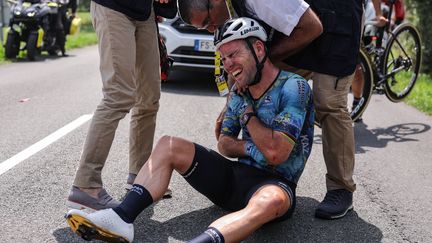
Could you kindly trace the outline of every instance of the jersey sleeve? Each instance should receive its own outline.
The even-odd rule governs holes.
[[[245,150],[246,154],[250,157],[255,161],[260,164],[265,165],[267,164],[267,162],[263,154],[262,153],[252,141],[248,140],[245,145]]]
[[[305,1],[301,0],[274,0],[270,1],[260,0],[247,0],[246,2],[251,10],[256,14],[256,17],[262,20],[269,25],[278,31],[283,33],[288,36],[289,36],[295,27],[298,23],[301,17],[306,11],[310,7]]]
[[[227,104],[227,110],[225,113],[222,124],[221,129],[221,134],[222,134],[233,137],[238,137],[239,134],[241,130],[241,126],[239,120],[239,109],[243,104],[243,100],[239,95],[233,94],[229,100]]]
[[[312,98],[311,91],[310,87],[305,79],[297,75],[293,75],[284,85],[281,90],[282,94],[279,103],[280,111],[273,120],[271,126],[273,130],[281,132],[286,135],[290,140],[292,144],[296,143],[301,133],[303,125],[305,121],[307,112]]]

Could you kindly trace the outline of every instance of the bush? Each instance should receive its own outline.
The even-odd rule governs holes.
[[[92,24],[91,16],[89,12],[88,11],[86,12],[80,12],[76,14],[81,18],[81,31],[84,32],[93,32],[94,30]]]
[[[4,57],[4,50],[3,45],[0,45],[0,63],[4,62],[5,61],[3,57]]]
[[[90,10],[90,4],[91,0],[81,0],[79,1],[78,10],[80,12],[89,12]]]
[[[92,26],[91,17],[89,12],[79,12],[77,15],[81,18],[82,22],[81,23],[81,28],[79,33],[75,35],[71,36],[67,36],[66,49],[70,49],[82,47],[94,44],[97,44],[97,39],[96,35]]]

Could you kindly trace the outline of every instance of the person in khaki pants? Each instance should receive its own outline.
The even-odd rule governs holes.
[[[129,174],[127,183],[131,185],[140,169],[148,158],[151,152],[154,137],[156,117],[159,106],[160,86],[159,58],[157,32],[153,7],[153,0],[141,1],[136,2],[123,0],[92,0],[91,7],[92,22],[97,34],[100,59],[100,69],[103,87],[102,88],[103,97],[94,114],[89,129],[77,172],[67,202],[68,206],[74,208],[90,208],[96,210],[117,206],[119,202],[111,197],[103,188],[101,173],[107,158],[119,121],[125,117],[131,110],[130,133]]]

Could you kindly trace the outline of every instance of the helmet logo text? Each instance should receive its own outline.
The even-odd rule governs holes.
[[[241,35],[244,35],[250,32],[259,30],[259,27],[255,26],[257,27],[252,27],[241,31]]]

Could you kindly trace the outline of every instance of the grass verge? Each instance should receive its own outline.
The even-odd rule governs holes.
[[[0,64],[7,62],[4,57],[4,50],[3,45],[4,44],[0,45]]]
[[[416,82],[414,88],[408,96],[408,97],[403,101],[410,105],[415,107],[421,111],[424,112],[429,115],[432,115],[432,77],[431,75],[421,74]]]
[[[82,23],[81,27],[80,32],[76,34],[71,36],[67,36],[66,49],[68,50],[87,46],[97,44],[97,39],[96,35],[92,26],[90,13],[88,12],[80,12],[77,14],[81,19]]]

